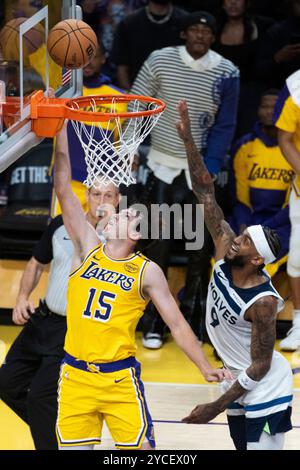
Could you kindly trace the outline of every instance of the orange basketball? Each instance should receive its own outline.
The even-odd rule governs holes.
[[[48,38],[47,47],[50,55],[55,62],[62,67],[73,69],[81,68],[88,64],[95,55],[97,47],[97,39],[96,35],[90,26],[81,20],[69,19],[60,22],[53,27],[49,34]]]
[[[15,60],[19,61],[19,29],[21,24],[25,22],[28,18],[18,18],[10,20],[8,23],[6,23],[0,32],[0,45],[2,52],[3,58],[6,60]],[[38,23],[32,28],[24,34],[24,38],[23,42],[24,50],[23,50],[25,61],[27,60],[29,54],[31,54],[37,50],[45,41],[45,31],[42,25]]]

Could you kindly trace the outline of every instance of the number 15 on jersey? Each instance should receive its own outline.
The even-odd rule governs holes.
[[[112,311],[112,302],[114,302],[116,298],[116,294],[110,292],[104,291],[99,291],[92,287],[89,291],[87,303],[85,308],[83,312],[83,317],[91,319],[102,322],[107,322],[110,318]],[[92,305],[95,298],[97,298],[97,303],[99,308],[92,310]]]

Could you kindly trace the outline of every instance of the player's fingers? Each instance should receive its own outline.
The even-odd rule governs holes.
[[[27,322],[30,317],[30,313],[27,311],[28,310],[23,308],[21,311],[21,315],[23,319]]]
[[[16,325],[24,325],[26,322],[22,316],[20,312],[15,312],[15,315],[13,316],[13,320]]]
[[[29,301],[28,306],[29,310],[32,315],[35,311],[35,308],[33,304],[30,302]]]
[[[53,88],[49,87],[48,92],[48,97],[51,98],[55,98],[55,92]]]
[[[14,309],[12,315],[12,319],[15,324],[18,324],[18,313],[16,309]]]
[[[216,374],[216,378],[218,382],[220,382],[224,380],[225,376],[223,371],[221,370],[219,371],[217,371]]]
[[[233,374],[228,370],[227,369],[223,369],[223,376],[225,380],[235,380],[235,378]]]
[[[183,423],[187,423],[187,424],[191,422],[191,420],[190,416],[188,416],[186,417],[181,420]]]
[[[215,371],[206,376],[205,378],[207,382],[222,382],[220,381],[224,380],[224,375],[222,371],[220,370],[215,370]]]
[[[22,320],[22,316],[21,309],[19,307],[15,307],[13,311],[13,321],[21,322],[19,321]]]

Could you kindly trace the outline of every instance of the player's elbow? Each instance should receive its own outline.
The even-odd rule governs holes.
[[[194,338],[194,336],[190,327],[186,320],[182,317],[184,316],[180,317],[175,321],[168,325],[170,329],[171,334],[177,344],[181,346],[181,345],[187,341],[190,341],[193,336]]]

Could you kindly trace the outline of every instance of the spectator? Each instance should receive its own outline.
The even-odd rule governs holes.
[[[219,4],[219,0],[173,0],[173,4],[182,8],[183,8],[189,12],[193,12],[201,10],[206,11],[210,13],[215,16],[217,13],[218,8]]]
[[[249,5],[249,9],[253,15],[257,15],[270,17],[277,21],[281,21],[282,19],[286,17],[286,6],[287,0],[250,0]]]
[[[290,213],[291,229],[290,248],[287,267],[287,271],[290,278],[290,282],[293,304],[294,308],[293,313],[293,327],[288,333],[287,337],[281,341],[279,348],[294,351],[300,347],[300,96],[299,91],[300,75],[300,71],[297,71],[288,78],[279,98],[277,104],[275,112],[275,123],[279,130],[279,145],[285,157],[295,171],[296,175],[290,197]]]
[[[147,6],[133,13],[120,22],[115,35],[112,54],[112,61],[117,65],[117,71],[118,83],[123,89],[129,90],[141,66],[150,53],[154,50],[169,46],[182,44],[182,40],[180,36],[181,20],[187,14],[182,10],[173,6],[171,1],[167,0],[150,0]]]
[[[290,0],[289,3],[290,14],[287,19],[270,27],[267,31],[263,40],[260,45],[257,62],[257,75],[259,79],[265,81],[266,86],[281,88],[285,85],[285,78],[300,68],[300,0]]]
[[[83,20],[89,24],[95,31],[103,45],[106,58],[106,62],[104,66],[104,72],[113,77],[114,73],[114,68],[110,61],[110,56],[112,48],[114,34],[117,26],[121,20],[125,18],[129,14],[147,3],[147,0],[78,0],[78,3],[81,7],[83,11]]]
[[[62,217],[58,216],[50,224],[35,249],[32,257],[28,263],[22,277],[16,305],[13,311],[13,321],[18,325],[24,325],[23,329],[12,345],[0,370],[0,398],[24,421],[29,425],[36,449],[41,450],[58,450],[55,429],[57,413],[57,386],[61,362],[64,356],[64,343],[66,331],[66,322],[67,288],[74,250],[73,245],[63,223]],[[117,189],[114,185],[102,186],[88,190],[87,196],[89,208],[86,218],[93,227],[102,225],[103,229],[111,213],[111,206],[117,207],[119,200],[119,194]],[[44,299],[40,301],[39,307],[35,309],[30,299],[30,294],[38,283],[45,268],[51,262],[51,266],[47,291]],[[100,208],[106,212],[101,222],[98,215]]]
[[[123,92],[112,84],[110,78],[101,72],[105,60],[103,48],[99,44],[96,55],[92,61],[83,69],[83,96],[94,95],[111,95],[122,94]],[[68,137],[70,153],[70,158],[72,170],[72,187],[74,192],[80,201],[85,210],[87,210],[86,195],[86,188],[83,183],[87,176],[84,151],[79,141],[71,122],[68,122]],[[51,216],[55,216],[61,213],[60,207],[54,193],[53,192]],[[118,112],[126,111],[126,104],[120,103],[115,106]],[[96,127],[94,137],[95,139],[102,140],[101,133]],[[102,110],[107,106],[107,110],[110,110],[109,104],[102,104]]]
[[[289,248],[290,225],[287,204],[294,172],[282,154],[278,144],[277,135],[277,130],[273,123],[272,118],[279,91],[275,89],[269,89],[262,94],[258,111],[258,119],[252,132],[239,139],[235,146],[233,162],[236,198],[237,202],[232,211],[231,226],[236,233],[242,233],[247,226],[261,224],[275,229],[281,239],[281,250],[278,257],[280,259],[287,255]],[[270,274],[274,274],[280,263],[272,264]]]
[[[222,0],[221,7],[218,19],[218,32],[216,41],[213,47],[215,51],[232,61],[240,70],[241,85],[238,116],[236,134],[239,137],[249,131],[252,127],[256,119],[256,114],[261,92],[263,91],[264,85],[258,82],[253,65],[255,63],[260,40],[262,33],[274,22],[270,18],[260,17],[252,17],[249,13],[249,0]]]
[[[188,166],[183,144],[176,133],[175,123],[177,118],[176,107],[179,100],[184,98],[189,103],[192,131],[211,173],[218,174],[231,142],[235,127],[239,85],[239,71],[231,62],[210,49],[215,37],[216,24],[213,16],[206,12],[195,12],[184,18],[182,36],[185,40],[185,46],[173,46],[153,52],[145,62],[138,75],[131,90],[132,93],[161,98],[168,106],[151,134],[151,146],[148,158],[148,164],[153,173],[149,176],[146,188],[149,193],[149,201],[157,204],[180,202],[196,202],[192,193]],[[207,278],[208,268],[211,252],[206,244],[203,250],[191,251],[187,277],[188,281],[182,306],[182,311],[190,321],[195,302],[193,297],[201,275]],[[150,328],[146,327],[143,346],[155,348],[162,346],[163,326],[157,322],[158,316],[150,312],[151,322]],[[157,243],[155,249],[147,251],[148,256],[158,263],[166,273],[169,261],[169,240],[164,240]],[[195,333],[201,337],[199,329]],[[193,271],[191,267],[198,268]],[[152,305],[149,310],[153,310]]]

